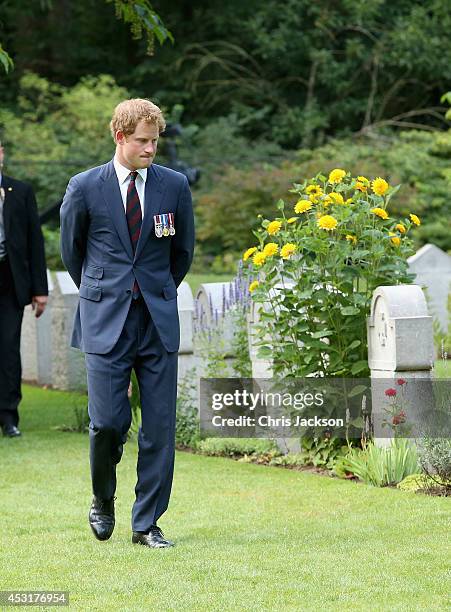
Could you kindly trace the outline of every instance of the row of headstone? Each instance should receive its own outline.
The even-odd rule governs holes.
[[[67,272],[57,272],[49,276],[49,303],[45,313],[36,320],[30,306],[25,309],[22,338],[23,379],[62,389],[86,389],[84,358],[81,352],[70,347],[70,336],[78,299],[78,290]],[[229,359],[233,359],[232,341],[234,330],[233,308],[228,307],[233,283],[207,283],[200,286],[194,299],[189,284],[183,281],[178,290],[178,301],[181,335],[179,358],[179,380],[195,367],[199,376],[203,369],[202,360],[196,350],[194,339],[196,326],[201,322],[206,328],[221,321],[224,343]],[[410,270],[417,275],[417,280],[426,290],[431,312],[439,318],[442,327],[446,329],[447,315],[446,305],[451,277],[451,257],[433,245],[427,245],[409,260]],[[255,326],[259,321],[259,310],[253,303],[248,316],[248,335],[253,378],[264,378],[271,375],[271,360],[259,358],[255,342]],[[423,346],[428,354],[431,342],[419,338],[412,328],[413,323],[397,321],[396,325],[398,335],[403,338],[403,347],[413,344],[406,354],[420,356]],[[411,307],[420,300],[420,294],[414,299],[407,287],[405,291]],[[370,356],[376,348],[370,325],[369,330]],[[387,289],[384,299],[388,299],[388,294],[397,287]],[[425,328],[423,333],[430,339],[430,330]],[[409,364],[398,363],[398,368]],[[405,304],[407,314],[409,304]],[[400,351],[397,346],[392,350]]]
[[[22,376],[24,380],[65,390],[86,390],[86,372],[83,354],[69,345],[75,315],[79,298],[78,289],[67,272],[57,272],[52,274],[48,272],[49,288],[49,298],[47,308],[40,318],[36,319],[30,305],[25,308],[21,340]],[[199,366],[199,360],[194,354],[193,332],[194,300],[189,284],[184,281],[178,289],[178,303],[180,326],[179,379],[194,367]]]

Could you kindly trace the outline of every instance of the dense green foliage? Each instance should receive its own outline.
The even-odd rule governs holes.
[[[195,263],[232,271],[239,252],[247,246],[259,212],[265,216],[280,196],[290,201],[287,191],[292,182],[339,165],[351,171],[385,176],[390,182],[403,183],[397,214],[418,213],[424,221],[416,235],[416,247],[429,240],[449,251],[451,240],[444,219],[449,218],[451,135],[445,131],[427,132],[445,127],[443,116],[449,97],[444,93],[451,87],[450,40],[451,19],[446,0],[421,1],[350,0],[340,3],[280,0],[221,3],[176,1],[168,5],[159,0],[151,3],[176,41],[156,48],[153,56],[148,56],[148,40],[131,37],[128,23],[114,17],[112,2],[98,0],[22,3],[0,0],[0,40],[16,64],[7,75],[0,67],[0,136],[6,145],[6,171],[33,184],[42,210],[61,199],[70,175],[111,158],[113,149],[107,126],[112,108],[121,98],[138,95],[152,98],[162,106],[170,120],[181,120],[186,132],[178,142],[181,159],[202,169],[201,181],[195,188],[198,244]],[[58,266],[57,238],[49,236],[50,263]],[[164,164],[164,142],[157,161]]]
[[[321,174],[294,186],[293,191],[299,199],[294,208],[280,200],[268,220],[263,218],[249,249],[243,256],[249,276],[254,279],[249,288],[259,311],[255,326],[255,342],[260,357],[273,359],[273,374],[280,377],[331,376],[368,376],[367,345],[367,319],[374,290],[380,285],[392,285],[412,282],[412,276],[408,272],[407,257],[413,253],[410,230],[420,223],[417,217],[400,219],[392,215],[391,204],[399,187],[390,187],[381,177],[371,183],[364,175],[354,178],[341,169],[335,169],[328,176]]]
[[[41,209],[61,199],[70,176],[87,168],[104,162],[112,157],[113,143],[108,125],[111,118],[111,110],[128,93],[117,85],[110,76],[87,77],[71,89],[50,82],[34,74],[26,73],[21,79],[17,108],[13,111],[0,107],[0,123],[3,127],[3,137],[6,147],[6,169],[10,168],[15,177],[30,181],[35,188]]]
[[[405,216],[412,211],[421,217],[422,223],[414,235],[416,247],[429,241],[446,250],[451,250],[451,236],[448,225],[451,214],[451,201],[449,195],[451,187],[451,172],[449,166],[451,155],[451,131],[428,133],[417,130],[410,130],[397,135],[389,134],[379,139],[366,138],[334,140],[324,146],[314,149],[301,149],[294,160],[275,165],[254,165],[252,169],[229,166],[211,188],[203,190],[198,200],[198,214],[201,224],[198,235],[206,251],[215,253],[232,250],[238,253],[249,246],[253,230],[259,226],[258,212],[265,217],[270,215],[275,203],[280,197],[293,204],[296,197],[288,191],[293,181],[300,182],[306,177],[314,175],[321,169],[327,172],[336,167],[343,167],[354,175],[383,176],[392,184],[401,184],[402,188],[389,206],[393,214]]]
[[[367,484],[380,487],[398,484],[409,475],[417,474],[419,467],[416,447],[407,439],[394,438],[388,448],[376,446],[372,441],[364,449],[352,448],[346,456],[339,459],[335,468],[337,475],[342,476],[346,473],[351,473]]]
[[[0,4],[0,40],[15,62],[16,70],[0,77],[5,86],[0,93],[0,103],[14,105],[18,90],[18,80],[28,69],[61,84],[73,85],[86,75],[110,74],[134,94],[149,96],[170,107],[177,103],[185,104],[188,121],[206,125],[214,118],[237,114],[243,133],[253,138],[261,135],[289,147],[310,146],[323,140],[326,135],[359,131],[371,125],[422,123],[439,126],[440,119],[436,112],[441,95],[450,88],[451,18],[448,0],[395,0],[348,0],[334,4],[328,0],[272,0],[263,3],[259,0],[221,2],[202,0],[195,3],[179,0],[169,3],[157,0],[150,3],[175,38],[175,43],[156,48],[153,58],[147,55],[147,39],[132,40],[128,24],[114,18],[112,6],[104,0],[20,3],[3,0]]]

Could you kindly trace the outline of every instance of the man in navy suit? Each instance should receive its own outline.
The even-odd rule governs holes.
[[[127,392],[133,367],[139,384],[142,422],[138,437],[138,453],[136,497],[132,513],[132,541],[153,548],[172,546],[156,523],[168,506],[173,476],[175,439],[175,414],[177,387],[177,362],[180,336],[177,303],[177,289],[191,266],[194,246],[194,222],[191,196],[187,178],[180,173],[152,163],[156,153],[159,135],[166,128],[161,109],[146,99],[130,99],[116,106],[110,125],[116,148],[115,156],[109,163],[78,174],[69,181],[61,209],[61,248],[63,261],[79,290],[79,305],[76,314],[71,344],[85,353],[88,385],[90,428],[90,456],[93,497],[88,520],[98,540],[108,540],[114,529],[114,497],[116,486],[116,466],[121,458],[131,420],[131,410]]]

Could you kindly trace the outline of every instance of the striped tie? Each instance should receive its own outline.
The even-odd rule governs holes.
[[[133,253],[135,253],[140,234],[142,222],[142,217],[141,206],[135,182],[136,177],[138,173],[135,170],[129,173],[130,179],[127,191],[126,206],[126,213],[128,228],[133,250]],[[135,278],[133,289],[133,298],[135,299],[139,297],[140,293],[139,287]]]

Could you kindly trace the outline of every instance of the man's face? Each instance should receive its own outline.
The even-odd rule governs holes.
[[[146,122],[141,120],[136,127],[134,133],[126,136],[120,131],[116,132],[117,156],[120,163],[131,170],[147,168],[150,166],[156,154],[159,135],[158,126],[155,124]]]

